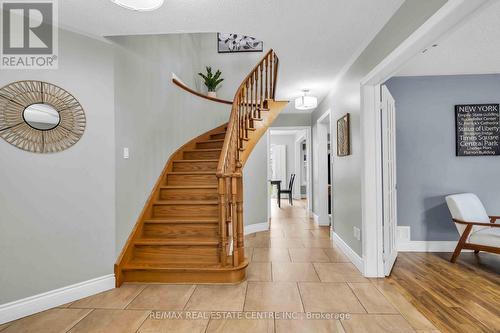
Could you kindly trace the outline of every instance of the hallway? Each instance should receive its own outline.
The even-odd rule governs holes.
[[[1,333],[22,332],[142,332],[293,332],[395,332],[399,333],[433,329],[432,325],[391,286],[364,278],[339,250],[330,243],[328,228],[316,226],[307,216],[303,201],[295,201],[293,207],[284,203],[280,210],[273,203],[271,230],[246,236],[246,254],[250,261],[245,282],[235,285],[125,284],[120,288],[106,292],[0,326]]]

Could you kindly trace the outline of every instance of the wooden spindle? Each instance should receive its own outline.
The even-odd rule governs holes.
[[[258,109],[257,105],[258,97],[258,84],[257,86],[258,73],[256,70],[254,73],[254,93],[255,99],[253,102],[253,107],[256,119],[261,117],[258,115]]]
[[[245,111],[246,121],[245,125],[247,130],[247,138],[248,136],[248,128],[250,128],[250,120],[248,102],[249,102],[248,93],[248,81],[246,81],[245,86]]]
[[[238,229],[239,231],[238,224],[239,226],[237,206],[238,196],[237,177],[232,176],[231,179],[231,189],[232,193],[231,200],[232,222],[233,240],[233,263],[234,267],[239,265],[239,258]]]
[[[274,83],[274,76],[273,67],[274,63],[273,52],[271,52],[269,58],[270,56],[270,64],[269,68],[270,74],[270,98],[272,99],[274,98],[273,85],[274,87],[273,81]]]
[[[259,117],[261,117],[261,115],[260,113],[263,107],[264,103],[264,97],[263,84],[264,80],[263,75],[263,68],[262,64],[259,65],[260,77],[260,104]]]
[[[244,260],[244,239],[243,216],[243,179],[241,174],[241,170],[239,170],[240,177],[237,178],[236,193],[237,191],[237,209],[236,213],[237,219],[237,247],[239,250],[240,260]]]
[[[220,253],[221,265],[225,267],[227,254],[226,249],[226,245],[227,241],[226,236],[226,222],[225,224],[226,218],[226,193],[225,178],[219,178],[218,183],[219,196],[220,216],[219,221],[221,221],[220,226]]]
[[[253,93],[254,89],[253,85],[254,81],[254,74],[256,73],[252,73],[252,75],[250,75],[250,116],[251,118],[255,118],[255,116],[253,112],[253,103],[254,98]]]
[[[267,56],[264,62],[265,78],[265,98],[267,99],[269,98],[268,81],[268,58]]]

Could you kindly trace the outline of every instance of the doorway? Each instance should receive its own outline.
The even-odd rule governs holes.
[[[381,86],[395,74],[406,62],[432,45],[445,33],[457,27],[458,23],[462,22],[482,6],[486,6],[493,2],[460,1],[448,2],[371,71],[360,81],[361,103],[361,123],[363,154],[362,187],[362,235],[363,267],[364,275],[368,277],[383,277],[386,273],[384,255],[384,196],[382,135],[381,103],[382,99]]]
[[[271,207],[278,208],[278,188],[285,191],[290,191],[281,194],[280,206],[300,204],[306,211],[308,215],[312,208],[311,170],[310,166],[311,138],[311,130],[310,126],[299,126],[297,127],[288,127],[270,128],[267,133],[268,137],[268,179],[270,188],[268,192],[269,212]],[[291,195],[291,203],[289,200]]]
[[[332,179],[331,138],[331,131],[330,110],[327,110],[317,121],[317,139],[315,161],[317,161],[314,166],[318,176],[317,183],[315,180],[315,186],[318,186],[318,195],[316,209],[316,218],[319,225],[324,226],[332,226],[332,209],[333,205],[332,190]]]

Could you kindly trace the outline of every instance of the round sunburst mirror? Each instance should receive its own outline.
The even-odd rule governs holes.
[[[20,81],[9,84],[0,89],[0,136],[9,143],[23,150],[38,153],[48,153],[57,152],[67,149],[79,141],[83,134],[86,122],[84,111],[81,105],[70,93],[59,87],[49,83],[38,81]]]

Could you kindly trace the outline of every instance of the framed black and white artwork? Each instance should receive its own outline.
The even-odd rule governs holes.
[[[217,33],[217,41],[218,53],[226,53],[249,52],[263,52],[263,41],[260,41],[252,37],[239,34],[229,33]]]

